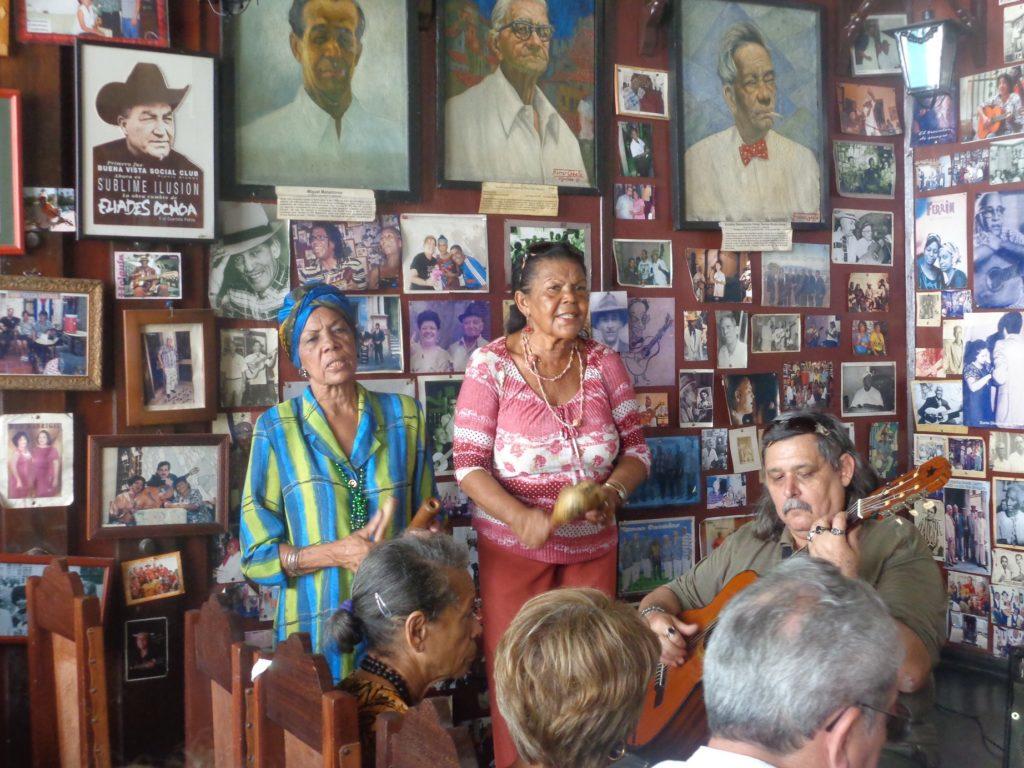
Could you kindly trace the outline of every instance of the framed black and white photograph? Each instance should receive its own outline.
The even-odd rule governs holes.
[[[439,178],[443,185],[474,187],[485,181],[556,185],[564,191],[598,191],[599,169],[604,157],[600,130],[594,130],[604,112],[598,72],[602,72],[604,0],[578,0],[572,3],[496,3],[489,0],[444,0],[437,4],[437,72],[438,158]],[[531,105],[537,122],[514,119],[525,103]]]
[[[762,467],[757,429],[754,425],[728,430],[730,451],[731,453],[734,472],[741,473],[759,471]]]
[[[778,376],[774,373],[735,373],[722,376],[730,422],[731,426],[765,425],[775,420],[780,412],[780,398]],[[735,471],[742,471],[734,466]]]
[[[0,275],[0,389],[37,390],[99,390],[101,386],[103,343],[103,282],[99,280]]]
[[[1004,584],[1013,584],[1024,587],[1024,553],[1011,550],[994,547],[992,551],[992,570],[991,577],[993,585]]]
[[[746,368],[748,363],[748,313],[740,311],[715,311],[715,318],[717,337],[717,368],[722,369],[737,369]]]
[[[713,249],[695,249],[691,248],[686,250],[686,261],[690,274],[695,297],[698,302],[752,303],[753,297],[750,252],[738,252]]]
[[[627,306],[628,324],[628,350],[620,355],[634,387],[661,386],[671,386],[675,384],[676,375],[675,360],[676,327],[675,314],[675,299],[670,297],[647,298],[643,297],[629,297]]]
[[[229,436],[216,434],[168,435],[90,435],[88,443],[88,468],[89,484],[88,531],[90,539],[213,534],[227,530],[227,495]]]
[[[296,265],[299,279],[302,284],[324,282],[335,285],[344,291],[375,290],[397,290],[401,287],[402,239],[398,216],[394,214],[384,214],[369,222],[289,221],[291,252]]]
[[[246,7],[246,12],[224,20],[221,47],[225,64],[225,119],[222,124],[225,149],[225,185],[237,199],[272,197],[276,186],[372,189],[396,198],[409,199],[418,187],[419,110],[413,99],[419,94],[416,4],[410,0],[387,0],[335,9],[330,3],[294,11],[290,0],[264,0]],[[322,35],[327,28],[337,28],[336,46],[326,45]]]
[[[248,202],[244,203],[222,202],[219,206],[221,235],[211,248],[208,290],[209,303],[219,318],[264,321],[276,321],[278,312],[290,289],[290,254],[287,223],[275,219],[276,212],[274,206]]]
[[[683,575],[693,567],[695,557],[694,516],[645,520],[622,521],[619,525],[618,538],[618,596],[623,598],[644,596],[655,588]]]
[[[669,72],[659,70],[616,64],[614,70],[615,109],[618,115],[660,119],[669,119],[668,84]]]
[[[1024,433],[1015,433],[996,431],[990,431],[989,436],[989,453],[992,471],[1024,474]]]
[[[27,582],[30,576],[42,576],[45,569],[54,559],[54,555],[33,555],[0,553],[0,643],[26,643],[28,639]],[[99,600],[101,620],[107,616],[114,558],[100,557],[73,557],[66,557],[69,572],[77,574],[82,582],[84,597],[94,596]]]
[[[125,310],[123,314],[126,424],[132,426],[212,420],[216,413],[216,354],[213,313],[208,310]]]
[[[916,192],[929,192],[952,187],[952,167],[950,154],[924,158],[914,160],[914,187]]]
[[[699,501],[701,494],[700,480],[701,474],[700,438],[694,434],[685,436],[655,437],[647,439],[652,461],[651,471],[647,479],[631,494],[628,504],[629,508],[644,508],[691,504]]]
[[[616,271],[616,281],[621,287],[671,288],[673,283],[672,244],[670,240],[638,240],[616,239],[612,243],[612,250]]]
[[[713,389],[714,371],[710,369],[686,369],[679,371],[678,378],[679,410],[679,426],[684,428],[695,427],[713,427]]]
[[[750,316],[751,320],[752,344],[751,349],[752,353],[790,353],[799,352],[801,348],[800,319],[800,314],[755,314]]]
[[[729,448],[728,435],[728,430],[723,428],[706,428],[701,430],[701,467],[703,471],[722,471],[727,469]]]
[[[114,273],[115,295],[117,299],[164,300],[180,300],[182,296],[182,261],[180,252],[152,252],[114,251]]]
[[[492,337],[490,304],[486,301],[427,300],[429,301],[409,301],[410,356],[410,373],[439,373],[464,372],[470,355],[477,349],[486,345]]]
[[[889,415],[896,415],[896,362],[858,363],[845,363],[841,364],[841,413],[842,417]]]
[[[684,357],[685,362],[705,362],[709,360],[708,347],[708,330],[710,322],[708,311],[685,311],[683,315],[684,325],[683,329]]]
[[[992,481],[992,510],[994,518],[995,542],[1003,547],[1024,548],[1024,479],[1020,478],[993,476]]]
[[[675,181],[674,219],[676,227],[715,228],[720,221],[788,220],[798,227],[818,227],[828,219],[828,169],[825,153],[827,135],[823,64],[824,15],[820,7],[802,3],[736,2],[732,0],[689,0],[675,9],[671,21],[674,85]]]
[[[967,426],[1006,429],[1024,429],[1024,399],[1018,383],[1021,379],[1019,372],[1024,369],[1024,319],[1020,310],[1001,313],[973,312],[964,317],[965,337],[962,384],[963,390],[963,423]]]
[[[960,381],[952,381],[948,383],[941,381],[923,381],[913,380],[911,384],[911,396],[916,428],[923,431],[948,432],[963,432],[963,390]]]
[[[427,450],[436,475],[448,475],[454,473],[453,447],[454,443],[454,411],[463,378],[461,375],[428,375],[418,377],[419,401],[423,404],[425,415],[425,424],[428,436]]]
[[[893,199],[895,195],[896,175],[894,146],[890,144],[885,144],[835,140],[833,146],[837,189],[840,195],[853,198],[866,198]]]
[[[953,546],[947,547],[946,564],[947,570],[987,577],[991,571],[991,544],[992,528],[989,517],[990,484],[986,481],[952,478],[941,491],[941,501],[946,515],[952,519],[954,534]],[[996,525],[998,533],[998,519]]]
[[[943,357],[946,375],[958,377],[962,375],[965,351],[964,332],[964,321],[955,319],[944,319],[942,326]]]
[[[532,245],[542,241],[567,243],[583,253],[589,279],[593,277],[592,256],[591,227],[589,223],[556,221],[506,219],[504,225],[504,269],[506,290],[511,291],[518,284],[522,266]]]
[[[221,408],[259,408],[274,405],[278,402],[278,375],[279,367],[278,334],[274,328],[220,328],[219,402]]]
[[[918,327],[940,327],[942,322],[941,309],[941,291],[918,291],[916,295],[916,303],[915,322]]]
[[[54,507],[67,506],[74,502],[74,433],[73,416],[69,413],[27,413],[0,416],[0,505],[9,508]]]
[[[887,30],[907,25],[907,14],[873,14],[866,17],[851,47],[852,73],[856,76],[895,74],[901,73],[898,47],[892,36],[886,34]]]
[[[217,182],[217,69],[213,55],[164,52],[142,47],[79,41],[76,51],[76,72],[78,131],[78,215],[80,236],[112,239],[213,241]]]
[[[891,266],[893,250],[893,214],[889,212],[838,208],[833,210],[832,216],[833,226],[831,253],[833,263]]]
[[[797,307],[828,308],[830,295],[830,273],[829,246],[824,244],[806,243],[794,243],[791,251],[781,252],[763,252],[761,261],[762,305],[772,307]]]
[[[654,177],[652,125],[648,122],[634,121],[618,121],[618,143],[620,175],[647,178]]]
[[[125,682],[132,682],[166,677],[169,669],[169,642],[166,617],[158,617],[143,619],[129,620],[124,622],[124,632]]]
[[[490,283],[486,219],[485,215],[402,214],[400,218],[403,254],[403,287],[406,292],[487,292]]]
[[[811,361],[796,363],[784,363],[782,369],[781,391],[783,411],[788,411],[808,409],[824,409],[830,407],[832,400],[831,394],[833,371],[833,363],[829,361]]]

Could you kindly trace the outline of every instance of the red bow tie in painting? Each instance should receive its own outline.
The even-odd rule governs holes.
[[[768,151],[765,139],[762,139],[751,144],[742,144],[739,148],[742,163],[746,166],[754,159],[758,158],[768,160]]]

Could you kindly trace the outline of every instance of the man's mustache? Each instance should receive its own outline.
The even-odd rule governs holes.
[[[784,504],[781,513],[784,515],[793,510],[796,509],[810,512],[813,511],[810,505],[797,498],[789,498]]]

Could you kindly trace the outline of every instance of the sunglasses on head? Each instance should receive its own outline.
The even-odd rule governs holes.
[[[805,434],[816,434],[828,438],[834,438],[831,428],[822,420],[812,415],[801,415],[789,417],[781,417],[774,420],[769,431],[777,429],[789,431],[795,431]],[[766,440],[765,448],[778,440]]]

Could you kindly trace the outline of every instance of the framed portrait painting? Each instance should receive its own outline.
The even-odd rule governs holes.
[[[101,385],[103,282],[98,280],[0,275],[0,389],[100,390]]]
[[[227,119],[223,122],[226,187],[236,196],[270,196],[276,185],[371,189],[392,199],[410,199],[418,189],[418,129],[417,28],[414,0],[377,0],[359,5],[354,2],[312,2],[294,5],[292,0],[265,0],[250,5],[245,13],[223,20],[222,33]],[[328,29],[334,29],[335,46],[328,46]]]
[[[217,167],[217,72],[214,56],[165,52],[144,48],[79,41],[77,46],[76,73],[78,129],[78,215],[80,236],[110,239],[211,241],[214,237]]]
[[[124,2],[94,1],[88,4],[80,2],[71,3],[58,0],[15,0],[17,11],[16,39],[23,43],[74,45],[79,36],[88,36],[98,40],[166,49],[169,45],[168,0],[128,0]]]
[[[802,3],[736,2],[729,0],[690,0],[680,4],[671,22],[672,60],[676,80],[673,128],[675,180],[674,218],[676,228],[714,229],[720,221],[786,221],[801,229],[820,227],[828,218],[827,134],[822,49],[824,18],[821,8]]]
[[[0,181],[0,255],[9,255],[24,253],[24,240],[21,161],[21,95],[18,90],[0,89]]]
[[[90,539],[144,537],[219,533],[226,530],[227,514],[228,450],[229,436],[220,434],[169,435],[124,435],[90,436],[88,444],[88,531]]]
[[[442,186],[473,187],[484,181],[558,185],[562,192],[598,193],[600,157],[595,118],[603,114],[603,97],[596,83],[601,60],[604,0],[576,0],[570,3],[511,3],[492,0],[443,0],[439,5],[437,26],[439,146],[438,162]],[[523,105],[529,104],[540,125],[523,118]],[[543,144],[537,141],[538,130],[543,134]]]
[[[27,413],[0,416],[0,505],[11,508],[54,507],[70,505],[74,499],[73,455],[74,451],[73,416],[69,413]]]
[[[217,412],[216,389],[217,382],[213,311],[208,310],[124,310],[124,321],[126,425],[135,426],[213,420]]]

